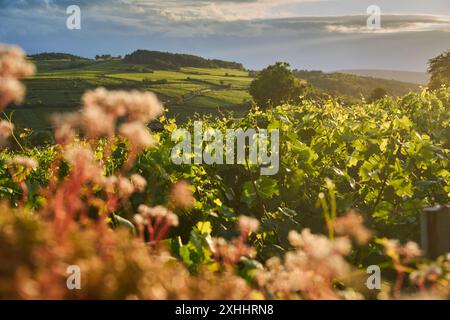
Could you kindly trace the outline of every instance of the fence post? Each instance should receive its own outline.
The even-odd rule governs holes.
[[[450,252],[450,206],[437,206],[435,207],[424,208],[421,215],[421,246],[425,257],[431,259],[435,259],[440,256]]]

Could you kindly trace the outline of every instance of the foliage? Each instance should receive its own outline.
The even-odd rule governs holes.
[[[267,228],[265,245],[269,256],[275,244],[287,248],[286,236],[290,228],[307,226],[316,231],[323,231],[322,209],[316,207],[318,195],[325,190],[324,179],[329,178],[335,182],[338,212],[343,213],[350,208],[357,209],[365,214],[380,236],[395,236],[404,239],[418,239],[418,218],[423,206],[448,203],[450,188],[449,160],[450,132],[449,90],[442,89],[436,92],[424,91],[418,94],[410,94],[399,99],[385,98],[371,104],[342,105],[333,100],[323,102],[305,101],[298,105],[284,105],[265,112],[255,109],[245,119],[224,119],[220,121],[202,119],[204,126],[223,130],[241,128],[260,128],[279,129],[281,133],[280,146],[281,161],[279,174],[272,177],[260,176],[258,167],[247,167],[238,165],[216,166],[176,166],[170,162],[170,151],[173,146],[170,136],[176,125],[166,125],[167,132],[162,133],[158,148],[145,154],[145,161],[139,161],[137,167],[141,170],[153,162],[152,167],[141,172],[146,176],[153,176],[160,172],[189,180],[196,186],[199,210],[217,212],[217,217],[211,215],[208,219],[216,225],[222,225],[239,212],[249,212],[263,220],[263,228]],[[155,176],[151,181],[161,187],[161,179]],[[149,157],[156,154],[158,161],[150,161]],[[191,124],[186,127],[192,131]]]
[[[300,101],[301,97],[306,94],[307,86],[294,76],[291,70],[289,70],[289,64],[279,62],[274,65],[272,65],[261,71],[253,82],[251,83],[249,91],[257,105],[266,110],[270,106],[276,106],[283,103],[291,102],[295,103]]]
[[[78,56],[70,54],[65,53],[45,52],[46,53],[41,53],[28,56],[32,59],[36,61],[43,60],[88,60],[88,59]]]
[[[177,54],[165,52],[142,50],[138,50],[124,57],[124,63],[143,64],[155,69],[176,69],[184,67],[222,68],[244,70],[243,65],[238,63],[219,60],[211,60],[192,55],[182,54]]]
[[[436,89],[444,85],[450,85],[450,51],[447,51],[438,56],[434,58],[429,60],[429,66],[428,71],[431,75],[431,79],[429,85],[430,89]]]
[[[377,101],[383,98],[388,95],[386,89],[382,88],[375,88],[372,92],[368,99],[368,101],[372,103]]]

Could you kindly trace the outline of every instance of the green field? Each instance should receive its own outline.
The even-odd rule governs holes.
[[[137,65],[127,64],[120,60],[97,61],[87,60],[43,60],[35,61],[38,72],[33,78],[26,81],[27,91],[27,98],[23,105],[14,109],[14,120],[21,127],[29,127],[35,130],[44,130],[50,127],[48,120],[50,115],[56,113],[76,110],[80,108],[82,94],[87,90],[102,86],[112,90],[117,89],[130,90],[134,89],[154,92],[165,104],[169,116],[183,121],[196,113],[201,114],[215,114],[231,111],[239,115],[245,114],[248,109],[248,103],[251,98],[248,92],[248,87],[252,79],[246,71],[221,68],[182,68],[178,70],[150,70],[144,65]]]

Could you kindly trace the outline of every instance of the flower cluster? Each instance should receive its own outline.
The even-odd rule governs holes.
[[[305,229],[300,234],[295,231],[291,231],[289,235],[289,241],[296,250],[286,254],[284,261],[277,257],[272,258],[267,261],[265,269],[261,271],[257,274],[257,280],[259,285],[280,298],[292,298],[296,296],[309,299],[335,299],[340,297],[339,293],[334,287],[334,282],[339,279],[347,275],[351,270],[350,265],[345,261],[345,256],[350,253],[351,248],[351,244],[348,238],[344,237],[331,240],[322,235],[313,235],[309,229]]]
[[[148,239],[151,244],[153,244],[165,238],[170,230],[170,228],[178,226],[179,222],[178,216],[166,208],[161,206],[151,207],[144,205],[140,205],[138,209],[139,213],[134,216],[134,221],[138,228],[140,237],[144,240]]]
[[[0,274],[0,299],[148,299],[251,299],[257,297],[255,291],[250,288],[243,279],[231,273],[225,272],[219,274],[206,270],[197,276],[193,276],[162,247],[158,251],[150,250],[143,242],[124,230],[113,232],[104,229],[88,228],[81,228],[74,223],[63,238],[55,232],[53,224],[45,222],[37,216],[21,210],[14,210],[0,204],[0,254],[3,262]],[[81,278],[81,290],[67,290],[67,268],[70,264],[80,266]]]
[[[138,152],[147,147],[154,145],[154,140],[147,127],[147,124],[162,114],[164,110],[162,105],[153,93],[134,91],[130,92],[120,91],[109,91],[103,88],[101,88],[88,92],[82,97],[83,105],[82,113],[73,113],[56,116],[52,119],[56,127],[56,138],[58,143],[65,144],[72,141],[75,136],[75,130],[79,128],[85,136],[90,139],[94,139],[102,137],[111,137],[115,135],[117,128],[119,133],[129,141],[133,150]]]
[[[193,196],[192,188],[190,184],[185,181],[178,181],[177,183],[172,186],[169,197],[170,198],[170,202],[172,203],[174,207],[183,208],[189,208],[193,207],[195,200]]]
[[[337,234],[342,235],[346,235],[351,237],[355,239],[355,240],[359,245],[363,245],[367,243],[370,239],[372,235],[371,231],[367,229],[364,225],[362,216],[351,210],[347,215],[334,219],[334,228]]]
[[[390,257],[395,261],[401,263],[399,262],[406,264],[410,262],[415,258],[420,257],[422,253],[417,243],[410,241],[406,243],[403,247],[398,240],[391,240],[384,239],[383,243],[385,250],[386,255]]]
[[[23,100],[25,93],[25,89],[19,80],[32,76],[35,70],[34,65],[26,60],[24,52],[20,49],[16,47],[0,45],[0,111],[1,111],[12,102],[19,103]]]
[[[217,238],[213,239],[212,249],[217,261],[221,261],[224,265],[226,267],[234,266],[240,261],[242,257],[254,257],[256,253],[255,249],[247,244],[249,233],[256,232],[259,227],[259,221],[253,218],[246,216],[240,216],[238,225],[240,233],[239,237],[231,241],[227,241],[222,238]]]
[[[14,125],[11,123],[5,120],[0,120],[0,146],[2,146],[6,144],[7,140],[10,136],[14,129]]]

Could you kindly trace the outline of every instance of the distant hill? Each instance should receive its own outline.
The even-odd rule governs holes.
[[[44,52],[46,53],[41,53],[33,55],[29,55],[29,58],[31,58],[36,61],[53,60],[88,60],[88,59],[78,56],[70,54],[64,53],[50,53]]]
[[[332,95],[346,97],[354,99],[358,99],[362,97],[368,98],[375,88],[383,88],[387,91],[389,95],[396,96],[401,96],[411,91],[415,91],[419,90],[419,85],[414,83],[410,83],[393,80],[389,80],[341,73],[327,73],[320,71],[315,71],[295,70],[294,72],[295,76],[306,81],[314,87],[322,91]]]
[[[411,72],[407,71],[385,70],[358,69],[353,70],[342,70],[336,72],[355,75],[360,76],[370,77],[390,80],[394,80],[422,85],[426,85],[429,80],[429,75],[425,72]]]
[[[244,66],[240,63],[218,60],[212,60],[193,55],[172,53],[155,51],[142,50],[138,50],[126,56],[123,61],[126,63],[144,65],[154,69],[177,69],[185,67],[210,68],[224,68],[244,70]]]

